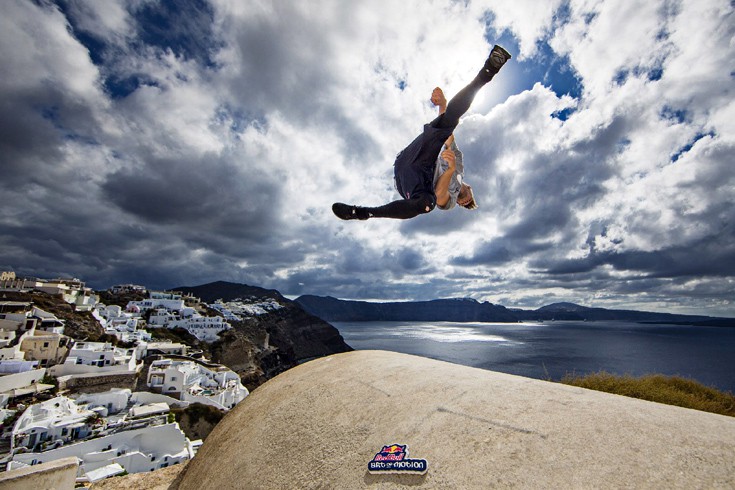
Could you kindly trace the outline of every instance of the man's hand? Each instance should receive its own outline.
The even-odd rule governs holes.
[[[445,160],[448,164],[448,171],[454,172],[456,168],[456,157],[454,151],[447,149],[441,152],[441,158]]]
[[[447,104],[446,98],[441,88],[436,87],[433,91],[430,99],[433,105],[437,106],[439,109],[439,113],[441,114],[445,112]]]

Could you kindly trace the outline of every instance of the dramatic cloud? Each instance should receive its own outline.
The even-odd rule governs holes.
[[[126,281],[164,288],[225,279],[278,289],[286,295],[311,294],[382,300],[469,296],[510,306],[533,307],[556,301],[573,301],[592,306],[622,307],[735,316],[732,294],[735,275],[735,174],[731,168],[735,147],[735,10],[728,0],[590,1],[323,1],[307,2],[109,0],[90,2],[9,0],[0,19],[0,193],[0,269],[39,277],[76,276],[99,288]],[[480,209],[436,211],[409,221],[340,222],[330,212],[332,201],[377,205],[398,198],[392,184],[392,159],[437,112],[427,101],[437,84],[451,96],[475,75],[495,42],[505,45],[515,57],[480,95],[455,133]]]

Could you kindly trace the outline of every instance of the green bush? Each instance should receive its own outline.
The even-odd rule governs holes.
[[[600,372],[583,376],[567,375],[560,381],[565,384],[651,401],[730,416],[735,416],[735,396],[704,385],[693,380],[656,374],[639,377],[634,377],[630,375],[619,376],[604,372]]]
[[[181,419],[184,414],[187,415],[191,424],[195,424],[201,417],[210,424],[215,425],[224,417],[224,413],[216,408],[211,406],[199,403],[193,403],[184,409],[174,409],[170,412],[174,415],[177,422],[181,422]]]

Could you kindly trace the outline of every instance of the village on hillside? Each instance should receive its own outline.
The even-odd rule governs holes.
[[[0,470],[12,470],[70,457],[79,458],[77,483],[86,485],[120,474],[146,472],[182,463],[194,457],[203,440],[188,438],[177,422],[174,413],[192,407],[203,407],[222,414],[230,410],[250,394],[237,373],[207,359],[200,349],[181,341],[161,340],[166,330],[184,331],[199,342],[213,342],[232,327],[230,323],[280,306],[273,304],[262,306],[237,302],[206,304],[194,297],[172,292],[148,291],[140,285],[118,285],[105,292],[105,296],[123,304],[102,304],[99,296],[78,279],[55,279],[19,278],[12,272],[1,272],[0,277],[0,453]],[[43,299],[50,295],[68,304],[70,310],[87,316],[104,331],[103,341],[91,341],[82,333],[65,332],[65,320],[43,309]],[[142,298],[124,302],[127,297]]]

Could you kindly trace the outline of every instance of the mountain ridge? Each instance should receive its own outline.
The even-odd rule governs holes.
[[[503,306],[487,302],[479,302],[470,298],[439,299],[427,301],[405,302],[370,302],[339,299],[329,296],[302,295],[295,299],[306,311],[327,321],[444,321],[467,322],[475,321],[486,322],[512,323],[527,321],[550,321],[555,320],[578,321],[625,321],[655,323],[667,323],[708,326],[735,326],[735,319],[698,315],[689,315],[631,310],[588,307],[568,302],[553,303],[534,310],[510,309]]]

